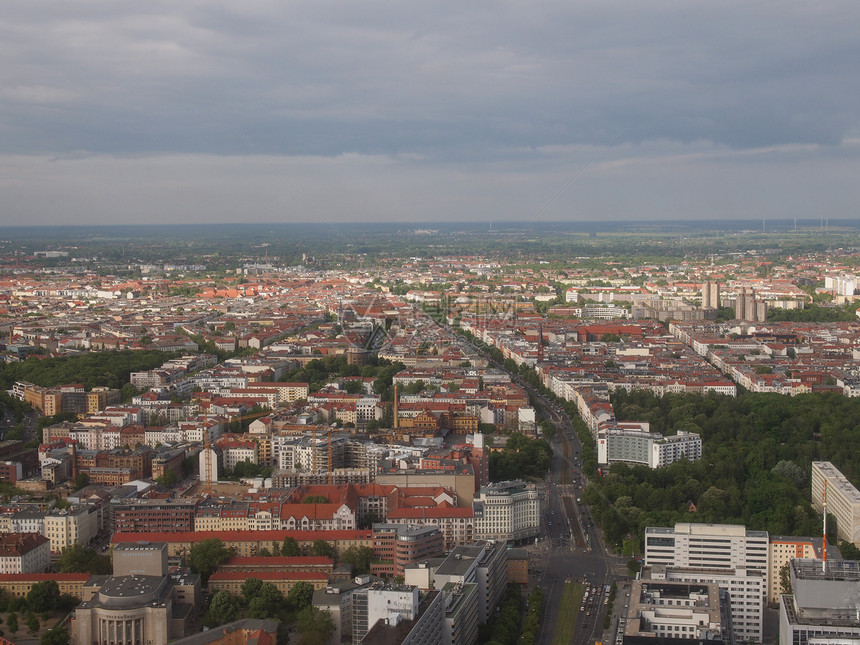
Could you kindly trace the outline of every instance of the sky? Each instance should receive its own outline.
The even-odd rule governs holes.
[[[860,193],[860,4],[856,0],[815,2],[620,0],[475,1],[216,0],[4,0],[0,22],[0,225],[387,221],[418,226],[435,221],[585,221],[857,218]]]

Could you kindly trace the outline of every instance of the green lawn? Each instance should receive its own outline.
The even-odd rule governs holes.
[[[575,583],[566,583],[563,588],[561,600],[556,621],[555,630],[553,634],[552,645],[568,645],[572,642],[576,626],[579,613],[579,609],[585,590],[584,585]]]

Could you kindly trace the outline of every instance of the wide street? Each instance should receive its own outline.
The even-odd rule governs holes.
[[[565,583],[586,583],[596,586],[602,595],[605,586],[627,577],[626,561],[624,557],[608,553],[590,515],[588,508],[578,501],[588,482],[581,470],[581,446],[567,414],[516,374],[511,373],[513,381],[528,391],[540,414],[554,424],[556,433],[549,442],[553,452],[551,467],[545,479],[545,495],[540,536],[529,549],[532,555],[530,563],[530,586],[536,585],[545,591],[544,617],[537,641],[538,645],[551,645],[557,623],[564,620],[578,621],[573,640],[574,645],[592,645],[598,640],[610,645],[614,640],[614,632],[619,620],[614,619],[609,633],[603,634],[603,616],[609,605],[597,604],[591,615],[560,615],[561,601]],[[490,359],[490,363],[497,368],[506,371],[504,366]],[[479,354],[479,349],[472,343],[465,343]],[[616,608],[623,605],[616,602]],[[580,606],[575,611],[580,613]]]
[[[587,507],[577,501],[587,483],[581,472],[580,445],[569,420],[562,410],[555,408],[552,403],[522,381],[518,382],[527,388],[543,411],[544,416],[555,424],[557,432],[550,442],[554,453],[552,464],[546,479],[546,494],[541,538],[533,549],[535,560],[535,581],[547,594],[544,609],[544,623],[537,643],[550,645],[556,625],[559,621],[576,619],[578,624],[573,641],[576,645],[588,645],[603,639],[603,615],[607,607],[599,602],[590,616],[560,615],[559,610],[565,582],[586,582],[601,590],[615,580],[626,577],[626,559],[607,553],[598,530],[595,527]]]

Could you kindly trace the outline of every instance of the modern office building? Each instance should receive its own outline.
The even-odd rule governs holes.
[[[478,619],[481,624],[488,622],[503,596],[507,579],[506,544],[503,542],[477,541],[473,545],[456,547],[431,575],[436,589],[444,589],[446,584],[458,585],[477,584],[478,592]]]
[[[517,542],[533,538],[539,534],[540,526],[540,497],[535,485],[519,480],[493,483],[483,487],[473,501],[474,532],[477,539],[509,541]]]
[[[416,612],[414,618],[403,618],[400,614],[395,612],[387,618],[376,621],[361,640],[362,645],[446,645],[445,618],[445,594],[435,591],[430,591],[422,596]]]
[[[762,619],[769,584],[769,540],[767,532],[747,530],[743,525],[727,525],[679,523],[673,528],[647,527],[645,533],[645,564],[652,567],[651,578],[685,582],[716,583],[729,592],[734,632],[738,639],[761,642],[763,634]]]

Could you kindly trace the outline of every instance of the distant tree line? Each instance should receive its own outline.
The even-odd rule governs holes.
[[[842,306],[820,306],[816,304],[812,304],[801,309],[791,309],[773,308],[768,310],[766,319],[770,322],[780,322],[784,321],[799,322],[849,322],[857,320],[857,303],[849,302]]]
[[[32,357],[20,362],[0,363],[0,381],[5,389],[10,389],[16,381],[27,381],[43,387],[52,387],[72,383],[82,383],[87,390],[99,386],[119,389],[129,382],[130,373],[158,368],[167,360],[178,354],[154,350],[148,351],[121,350],[97,352],[43,359]]]

